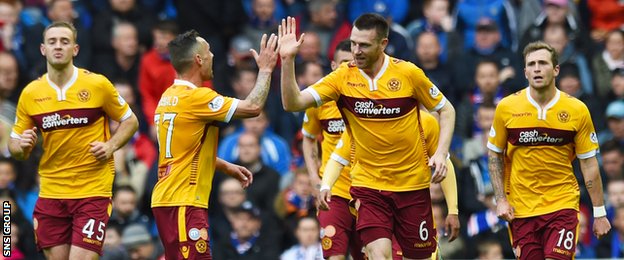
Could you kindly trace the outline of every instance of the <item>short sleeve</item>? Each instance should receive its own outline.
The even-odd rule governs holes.
[[[103,109],[106,114],[112,119],[119,122],[123,121],[131,117],[133,113],[129,106],[122,96],[118,92],[114,87],[112,83],[105,78],[102,83],[104,85],[103,89],[106,93],[105,97],[107,97],[103,104]]]
[[[505,114],[504,109],[506,108],[500,102],[495,111],[495,115],[494,117],[492,126],[489,131],[487,147],[491,150],[498,153],[502,153],[506,147],[507,143],[507,131],[505,121]]]
[[[346,63],[339,68],[315,83],[310,86],[303,91],[311,94],[316,102],[317,107],[321,105],[330,101],[337,101],[340,95],[340,85],[343,72],[344,74],[348,69]]]
[[[437,86],[434,85],[424,73],[422,70],[414,65],[414,68],[409,70],[410,80],[414,89],[413,96],[416,99],[426,107],[430,111],[437,111],[443,107],[447,101],[443,94],[440,91]]]
[[[349,165],[352,151],[352,147],[351,136],[349,132],[349,130],[347,130],[342,133],[341,137],[336,146],[333,152],[330,156],[330,158],[336,161],[345,166]]]
[[[190,111],[196,116],[201,119],[206,120],[229,122],[233,116],[237,108],[239,100],[238,99],[220,95],[212,89],[206,88],[196,88],[192,94],[192,102]]]
[[[591,117],[590,113],[585,105],[583,105],[582,109],[579,113],[580,119],[578,122],[578,126],[576,135],[574,139],[575,144],[575,150],[576,154],[579,159],[586,159],[595,156],[599,148],[597,136],[594,127]]]
[[[316,139],[316,138],[321,132],[321,128],[320,121],[318,115],[318,108],[308,108],[305,112],[304,118],[303,119],[302,130],[301,130],[303,135],[309,138]]]
[[[27,114],[26,108],[29,99],[23,96],[25,96],[27,92],[23,91],[18,103],[17,103],[15,123],[13,126],[11,134],[11,138],[19,139],[21,134],[26,130],[34,127],[34,122],[31,117]]]

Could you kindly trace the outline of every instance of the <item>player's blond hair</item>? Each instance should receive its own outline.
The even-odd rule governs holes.
[[[527,55],[539,50],[544,49],[551,53],[551,61],[553,65],[553,66],[557,66],[559,64],[558,61],[558,55],[556,51],[553,47],[546,43],[542,41],[537,41],[529,44],[525,47],[523,52],[523,56],[526,63],[526,59]]]
[[[73,36],[74,44],[77,40],[77,31],[73,24],[68,22],[61,21],[57,21],[47,26],[43,32],[42,37],[43,35],[42,39],[45,40],[45,36],[48,30],[52,28],[66,28],[70,30],[71,30]]]

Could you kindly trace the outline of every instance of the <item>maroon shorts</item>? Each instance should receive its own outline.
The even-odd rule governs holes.
[[[33,215],[33,225],[35,232],[35,238],[38,250],[46,249],[52,247],[65,244],[69,244],[83,248],[97,253],[102,255],[102,247],[105,236],[105,232],[112,208],[111,199],[108,197],[91,197],[80,199],[58,199],[38,198],[35,207]]]
[[[517,218],[512,221],[511,225],[511,237],[512,243],[516,256],[520,259],[543,259],[547,258],[558,259],[572,259],[575,253],[579,225],[578,212],[572,209],[566,209],[539,216],[524,218]]]
[[[211,259],[210,242],[208,234],[208,214],[207,209],[190,206],[175,206],[171,207],[156,207],[152,208],[159,234],[165,249],[165,258],[169,260],[182,259]]]
[[[434,227],[429,189],[424,189],[415,191],[401,192],[380,191],[362,187],[352,187],[350,192],[354,199],[360,200],[356,228],[364,245],[366,245],[380,238],[385,238],[392,239],[393,234],[400,245],[404,257],[409,258],[429,258],[436,248],[436,231]]]
[[[321,239],[324,258],[329,258],[330,256],[347,255],[347,249],[349,251],[354,260],[360,260],[365,258],[362,252],[362,244],[355,229],[355,216],[352,215],[349,208],[349,201],[344,198],[336,196],[332,196],[331,201],[328,203],[330,207],[330,211],[319,211],[318,218],[323,232]]]

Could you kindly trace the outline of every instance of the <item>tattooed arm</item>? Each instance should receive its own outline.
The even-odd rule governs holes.
[[[514,219],[514,214],[513,209],[507,200],[505,195],[503,183],[504,170],[503,154],[488,150],[488,162],[489,174],[494,191],[496,200],[497,212],[497,216],[507,221],[510,221]]]
[[[590,196],[594,209],[594,218],[595,218],[593,230],[595,235],[599,238],[607,233],[610,229],[610,225],[605,215],[596,216],[597,212],[604,211],[604,201],[603,188],[597,160],[595,156],[588,158],[579,160],[586,188]]]
[[[267,41],[267,35],[263,35],[260,47],[260,53],[258,53],[254,50],[251,51],[258,65],[259,70],[255,86],[247,97],[246,99],[240,101],[234,114],[233,118],[243,118],[254,117],[260,114],[266,101],[270,86],[271,76],[277,60],[279,47],[277,36],[272,34]]]

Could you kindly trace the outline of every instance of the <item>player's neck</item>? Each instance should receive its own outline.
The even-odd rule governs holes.
[[[374,78],[378,74],[382,67],[384,63],[385,59],[385,54],[382,53],[379,57],[377,61],[375,61],[371,67],[372,68],[364,69],[363,70],[370,78]]]
[[[547,87],[538,89],[531,87],[530,88],[530,94],[534,101],[535,100],[541,107],[545,106],[555,97],[556,93],[556,88],[553,83],[552,85],[551,85]]]
[[[56,68],[48,64],[47,69],[48,79],[54,83],[58,86],[63,86],[70,80],[73,75],[74,69],[73,63],[69,63],[68,65],[61,68]]]
[[[196,86],[202,86],[202,84],[203,82],[199,73],[189,72],[182,74],[178,74],[178,79],[184,80],[192,83]]]

